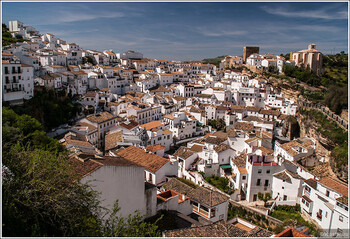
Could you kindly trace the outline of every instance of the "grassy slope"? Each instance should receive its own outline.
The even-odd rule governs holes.
[[[207,63],[212,64],[218,67],[219,67],[221,60],[225,58],[225,56],[219,56],[215,58],[207,58],[202,60],[203,63]]]

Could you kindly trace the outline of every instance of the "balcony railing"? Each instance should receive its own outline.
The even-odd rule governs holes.
[[[198,207],[194,205],[193,206],[193,211],[202,215],[203,216],[208,217],[206,218],[210,218],[209,213],[209,212],[204,210],[201,208],[200,207],[198,212]]]

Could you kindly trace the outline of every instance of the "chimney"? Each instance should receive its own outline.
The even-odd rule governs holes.
[[[309,50],[314,49],[316,49],[316,44],[313,43],[309,45],[308,48]]]

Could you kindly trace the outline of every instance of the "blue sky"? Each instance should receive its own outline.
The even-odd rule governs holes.
[[[92,49],[99,50],[112,49],[116,52],[123,52],[129,50],[136,50],[142,52],[145,57],[172,60],[196,60],[223,55],[242,55],[243,46],[247,45],[260,46],[260,53],[273,53],[280,54],[307,48],[308,43],[316,43],[318,49],[325,54],[343,51],[348,52],[348,3],[344,2],[331,3],[319,2],[306,3],[302,2],[276,3],[271,2],[231,3],[203,2],[182,3],[178,2],[168,3],[124,2],[84,3],[80,2],[70,3],[59,2],[53,3],[20,3],[8,2],[2,4],[2,22],[8,24],[8,20],[20,20],[26,25],[33,26],[42,33],[49,32],[69,42],[75,42],[85,49]]]

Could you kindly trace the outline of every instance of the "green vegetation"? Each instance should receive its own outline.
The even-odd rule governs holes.
[[[315,74],[308,68],[306,69],[301,67],[293,66],[285,64],[283,67],[283,71],[285,75],[291,77],[295,78],[300,81],[307,83],[308,85],[315,86],[320,86],[321,84],[321,78]]]
[[[323,66],[325,71],[323,75],[315,75],[308,67],[307,69],[289,65],[284,65],[283,67],[284,77],[291,77],[295,78],[297,83],[302,82],[315,87],[321,87],[319,91],[301,88],[301,93],[305,98],[314,102],[325,104],[335,113],[340,114],[342,110],[348,108],[348,55],[342,52],[335,55],[324,55],[323,58],[324,65]],[[283,78],[274,75],[272,76],[283,79]]]
[[[213,128],[219,131],[221,130],[225,131],[226,129],[226,124],[224,120],[222,119],[219,119],[215,120],[209,120],[208,125],[209,125]]]
[[[344,52],[343,52],[333,55],[325,55],[323,56],[323,60],[325,71],[324,78],[328,79],[330,84],[334,84],[339,86],[343,86],[348,84],[348,54],[344,54]]]
[[[174,212],[170,211],[160,210],[155,216],[145,219],[146,222],[152,223],[157,225],[158,227],[157,231],[160,233],[163,231],[168,230],[172,230],[181,228],[177,220],[176,219],[176,215],[174,215]]]
[[[9,31],[9,30],[5,24],[2,24],[2,46],[6,46],[11,44],[14,43],[18,42],[22,42],[24,41],[22,37],[20,36],[19,36],[15,38],[13,38]]]
[[[49,130],[62,124],[69,123],[70,120],[75,118],[77,114],[81,112],[81,108],[79,103],[72,103],[73,98],[63,90],[61,91],[56,91],[53,89],[48,90],[44,88],[41,90],[36,90],[32,99],[25,101],[23,106],[17,106],[13,107],[14,111],[19,114],[26,114],[38,120],[42,124],[44,125],[45,130]]]
[[[264,207],[266,207],[267,200],[268,201],[272,199],[272,197],[270,193],[266,193],[264,194],[260,192],[258,194],[259,201],[260,200],[264,202]]]
[[[300,110],[299,113],[316,122],[321,126],[316,130],[322,134],[326,138],[333,142],[337,146],[332,149],[331,155],[332,159],[330,164],[333,171],[336,173],[340,174],[342,179],[347,180],[348,176],[348,132],[339,127],[337,123],[327,118],[327,116],[320,112],[316,110],[310,109],[312,110]]]
[[[230,183],[228,178],[224,177],[213,176],[209,177],[205,177],[205,179],[206,181],[214,186],[220,190],[228,194],[232,194],[233,193],[233,189],[230,187]]]
[[[190,180],[178,177],[176,177],[177,179],[184,183],[193,188],[196,188],[200,186],[194,183]]]
[[[324,102],[331,110],[337,114],[340,114],[342,110],[348,107],[348,85],[343,86],[339,86],[333,85],[328,89],[327,93],[324,98]]]
[[[2,199],[3,220],[2,229],[3,235],[7,237],[11,236],[36,237],[46,236],[69,237],[79,236],[86,237],[92,236],[96,237],[103,236],[127,236],[131,237],[138,236],[160,236],[157,224],[143,221],[144,217],[137,213],[127,218],[117,217],[119,209],[117,202],[112,212],[100,206],[98,193],[86,184],[82,184],[73,169],[68,162],[68,155],[66,150],[54,139],[49,138],[42,129],[43,127],[37,120],[27,115],[17,115],[13,110],[3,107],[2,138],[3,143],[2,160],[3,164]],[[107,212],[110,216],[103,220],[101,215],[107,215]]]
[[[90,56],[86,56],[82,58],[83,62],[83,64],[87,63],[94,64],[94,61],[92,57]]]
[[[205,64],[209,64],[207,63],[211,64],[216,65],[214,66],[219,67],[221,60],[222,60],[226,57],[224,56],[219,56],[215,58],[210,58],[204,59],[201,61]]]
[[[338,145],[343,145],[341,144],[345,143],[347,144],[348,138],[348,134],[346,131],[339,127],[337,123],[331,120],[325,115],[321,112],[314,109],[308,110],[304,110],[302,109],[298,112],[303,115],[304,115],[308,118],[315,121],[320,124],[320,127],[316,130],[319,132],[325,137],[332,141],[333,142]]]
[[[161,233],[158,229],[157,225],[162,218],[162,215],[153,222],[146,222],[144,217],[138,211],[132,216],[130,215],[126,218],[119,216],[119,212],[120,208],[117,201],[116,201],[112,212],[108,219],[103,224],[101,227],[102,229],[102,235],[98,236],[109,237],[160,237]]]
[[[280,56],[284,57],[286,61],[287,59],[287,61],[290,60],[290,53],[285,53],[287,54],[282,55],[284,54],[280,54]]]
[[[316,236],[318,236],[319,233],[315,225],[308,222],[303,219],[300,212],[301,210],[299,203],[295,205],[297,206],[292,206],[282,205],[276,206],[270,216],[271,216],[278,219],[282,221],[284,223],[281,225],[276,227],[274,230],[275,233],[279,233],[285,229],[287,227],[304,226],[308,227],[310,231],[309,231],[311,235]]]
[[[259,213],[253,213],[249,211],[242,207],[235,206],[230,203],[229,202],[228,213],[228,220],[233,219],[231,218],[239,217],[253,223],[254,224],[266,229],[272,231],[271,225],[270,225],[268,220],[267,220],[266,216],[258,214]]]
[[[324,90],[320,91],[315,91],[307,89],[305,89],[302,87],[300,87],[301,91],[301,95],[303,95],[303,97],[311,101],[316,103],[320,103],[323,104],[324,102],[325,92]]]
[[[19,148],[25,148],[29,150],[35,150],[35,149],[48,151],[57,155],[65,150],[61,145],[60,145],[58,141],[47,136],[43,129],[42,125],[35,119],[27,115],[17,115],[13,110],[3,106],[2,111],[3,120],[2,127],[2,135],[3,155],[10,151],[12,147],[16,146]]]

